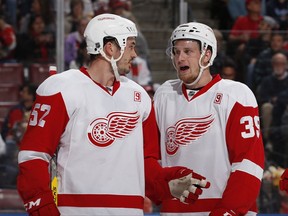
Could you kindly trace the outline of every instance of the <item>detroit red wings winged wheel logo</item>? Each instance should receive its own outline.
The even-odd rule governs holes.
[[[180,146],[185,146],[189,144],[200,137],[204,135],[211,126],[214,119],[212,115],[210,115],[200,118],[187,118],[179,120],[175,125],[168,128],[167,127],[166,134],[166,142],[165,140],[166,147],[166,151],[168,155],[172,155],[176,154],[177,151]]]
[[[137,111],[132,113],[126,112],[113,112],[109,114],[106,118],[99,118],[95,119],[92,123],[91,122],[87,129],[88,137],[89,141],[93,144],[100,147],[105,147],[110,145],[116,140],[114,139],[119,139],[123,138],[132,132],[133,130],[136,126],[140,117],[140,116]]]

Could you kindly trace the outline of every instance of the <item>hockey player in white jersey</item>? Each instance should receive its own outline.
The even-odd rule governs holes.
[[[25,207],[29,214],[33,216],[82,215],[143,215],[143,206],[145,194],[156,203],[174,197],[186,203],[193,203],[201,193],[202,189],[209,186],[205,178],[182,166],[163,168],[158,164],[159,152],[158,134],[154,110],[150,97],[142,87],[123,76],[130,71],[131,63],[136,56],[135,49],[135,38],[138,34],[134,23],[121,17],[110,14],[103,14],[93,18],[88,24],[84,34],[87,44],[87,50],[92,60],[88,68],[83,67],[79,70],[73,69],[52,76],[45,80],[39,87],[26,132],[20,146],[19,157],[19,173],[17,186]],[[57,148],[57,183],[53,189],[53,197],[49,185],[49,174],[48,170],[49,162]]]
[[[213,216],[256,215],[257,210],[256,201],[260,189],[264,163],[264,153],[259,121],[258,106],[254,95],[246,85],[234,81],[221,79],[220,75],[212,76],[209,69],[216,55],[216,38],[211,28],[204,24],[193,22],[179,25],[172,33],[167,51],[177,72],[178,79],[166,81],[156,92],[154,96],[154,105],[156,112],[156,118],[160,133],[162,166],[186,166],[204,175],[211,183],[209,190],[205,190],[197,202],[193,205],[186,205],[174,199],[163,201],[161,211],[163,215],[209,215]]]

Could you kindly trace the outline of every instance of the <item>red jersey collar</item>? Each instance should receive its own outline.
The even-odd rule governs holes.
[[[189,100],[189,96],[187,95],[187,91],[186,91],[187,89],[184,83],[182,83],[182,91],[184,95],[188,102],[189,101],[190,101],[195,98],[203,94],[209,90],[214,84],[218,82],[222,79],[219,74],[215,74],[217,75],[212,75],[213,78],[212,79],[209,83],[202,88]]]
[[[93,80],[90,76],[87,70],[87,68],[82,66],[80,69],[80,71],[88,77],[96,84],[109,94],[111,93],[107,90],[107,88],[106,87],[99,83]],[[118,89],[120,86],[120,82],[115,80],[113,84],[113,88],[112,93],[111,95],[115,95],[114,94]]]

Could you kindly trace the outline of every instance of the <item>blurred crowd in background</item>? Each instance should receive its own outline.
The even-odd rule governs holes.
[[[263,186],[259,199],[260,210],[264,213],[288,213],[288,199],[287,194],[279,192],[278,188],[279,178],[283,168],[288,167],[288,72],[288,0],[210,0],[210,9],[211,19],[217,20],[217,25],[213,27],[218,44],[217,56],[212,67],[213,74],[220,74],[222,78],[236,80],[244,83],[250,87],[258,99],[263,138],[266,151],[266,170],[264,174]],[[16,101],[10,103],[9,99],[5,100],[0,96],[1,129],[0,150],[0,188],[15,188],[17,172],[17,154],[18,146],[26,126],[35,96],[37,87],[42,80],[32,80],[31,69],[31,64],[55,65],[56,59],[56,0],[0,0],[0,71],[6,64],[20,64],[23,71],[23,80],[16,84],[18,97]],[[83,34],[85,28],[90,19],[96,15],[107,12],[116,14],[132,20],[138,25],[139,33],[136,50],[139,57],[134,59],[129,77],[143,86],[152,97],[160,83],[154,83],[152,77],[153,71],[151,67],[148,43],[134,14],[132,0],[65,0],[65,70],[87,65],[89,57],[86,52],[86,46]],[[0,95],[2,87],[11,90],[9,83],[4,83],[0,81]],[[192,6],[189,10],[190,18],[194,12]],[[175,1],[162,0],[167,4]],[[197,17],[193,17],[190,21],[197,21]],[[153,211],[150,204],[147,211]],[[1,112],[1,107],[6,110]],[[25,71],[27,67],[30,71]]]

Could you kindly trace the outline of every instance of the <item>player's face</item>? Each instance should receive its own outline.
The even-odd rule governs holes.
[[[122,58],[117,62],[118,70],[120,75],[124,75],[129,73],[131,69],[131,65],[132,61],[137,55],[135,50],[136,42],[135,38],[131,38],[133,37],[127,39],[127,44],[124,51]]]
[[[199,45],[196,41],[188,40],[176,40],[173,47],[173,52],[174,54],[173,59],[177,73],[178,78],[182,80],[185,83],[192,83],[197,77],[199,73],[200,68],[199,67],[199,59],[201,54]]]

